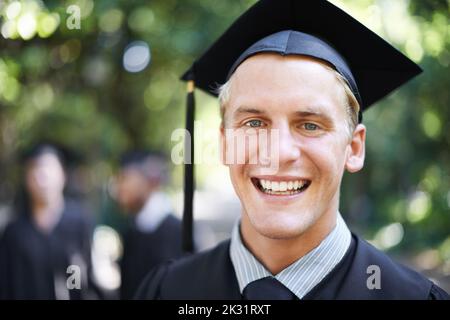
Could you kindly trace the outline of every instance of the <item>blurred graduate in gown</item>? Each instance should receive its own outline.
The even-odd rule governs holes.
[[[66,183],[66,177],[64,166],[65,153],[53,145],[43,144],[34,147],[23,156],[24,180],[24,186],[16,205],[14,218],[5,229],[0,240],[0,299],[85,299],[98,297],[90,277],[90,253],[91,225],[90,220],[82,206],[77,201],[66,198],[63,193]]]
[[[116,198],[120,206],[129,216],[129,224],[123,235],[123,255],[121,263],[121,299],[132,299],[138,287],[149,270],[160,263],[181,256],[182,252],[181,241],[181,221],[172,214],[173,210],[169,198],[162,190],[168,179],[168,172],[167,159],[160,152],[134,151],[123,155],[121,162],[121,169],[118,176]]]

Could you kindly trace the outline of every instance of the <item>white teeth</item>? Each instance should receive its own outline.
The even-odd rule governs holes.
[[[264,180],[260,180],[260,182],[263,188],[266,189],[266,181]]]
[[[259,181],[262,188],[270,193],[271,192],[283,193],[290,194],[297,191],[303,187],[307,182],[308,181],[302,180],[280,181],[273,181],[260,179]]]
[[[287,184],[287,188],[288,190],[292,190],[293,188],[293,182],[291,181],[290,180]]]
[[[280,187],[278,182],[272,181],[271,183],[271,187],[268,189],[272,189],[272,191],[280,191]]]

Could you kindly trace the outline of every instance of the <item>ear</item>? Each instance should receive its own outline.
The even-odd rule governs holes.
[[[350,142],[348,146],[345,167],[348,172],[353,173],[358,171],[362,169],[364,165],[365,151],[366,127],[362,124],[358,124],[354,131]]]

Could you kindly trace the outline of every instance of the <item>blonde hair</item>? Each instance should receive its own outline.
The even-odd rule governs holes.
[[[348,116],[347,122],[348,126],[347,125],[350,137],[358,123],[358,114],[360,110],[360,106],[358,101],[351,89],[346,79],[338,72],[332,67],[326,64],[322,63],[322,65],[328,69],[333,72],[339,82],[343,87],[346,98],[345,104],[346,112]],[[217,89],[219,102],[220,106],[220,111],[222,122],[224,118],[225,107],[228,102],[230,98],[231,90],[231,82],[233,74],[228,81],[222,85]]]

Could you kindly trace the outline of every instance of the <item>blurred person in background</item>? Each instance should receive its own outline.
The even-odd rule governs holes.
[[[156,152],[134,151],[125,154],[122,158],[117,181],[116,198],[120,206],[129,216],[130,220],[127,228],[123,235],[123,256],[121,262],[121,288],[120,293],[121,299],[132,299],[139,285],[149,270],[160,263],[170,259],[180,257],[182,253],[181,240],[181,221],[172,214],[173,210],[169,198],[162,190],[168,179],[168,173],[167,160],[165,156]]]
[[[14,219],[8,224],[0,240],[0,299],[91,299],[99,296],[90,276],[90,253],[91,225],[90,220],[80,203],[65,196],[66,175],[64,167],[65,153],[52,144],[40,144],[35,146],[23,155],[24,185],[16,200],[15,213]]]

